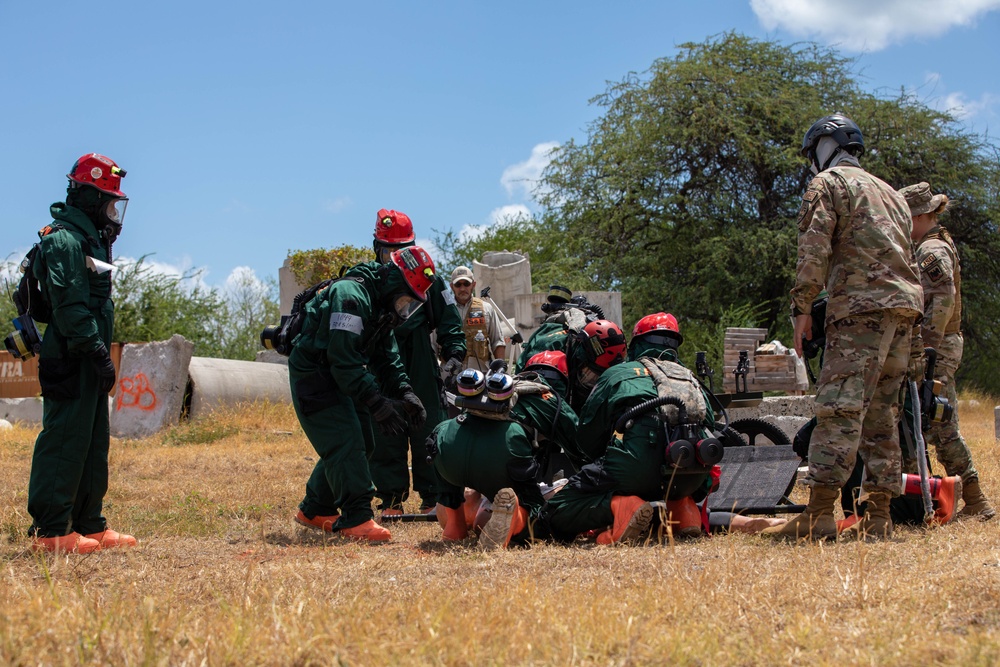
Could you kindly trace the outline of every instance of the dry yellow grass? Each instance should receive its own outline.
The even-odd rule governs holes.
[[[0,664],[225,665],[230,664],[677,665],[994,665],[1000,663],[1000,522],[965,522],[930,531],[904,529],[888,544],[773,545],[756,536],[734,535],[664,546],[614,548],[539,545],[530,550],[483,554],[468,546],[442,546],[436,524],[393,525],[393,542],[382,546],[348,544],[299,529],[290,522],[315,457],[288,407],[255,406],[247,410],[180,427],[146,440],[112,442],[112,485],[105,507],[112,526],[136,534],[142,542],[137,549],[82,556],[37,556],[27,550],[26,488],[35,429],[0,431],[0,525],[6,538],[0,548]],[[962,405],[962,423],[988,493],[1000,498],[1000,471],[991,400],[979,397],[979,406]]]

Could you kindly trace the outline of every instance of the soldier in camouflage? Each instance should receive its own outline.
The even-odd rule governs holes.
[[[836,113],[818,120],[805,135],[801,153],[810,160],[814,177],[804,195],[798,215],[798,255],[795,287],[791,290],[795,348],[801,358],[803,336],[811,337],[811,304],[824,286],[828,292],[825,357],[815,400],[817,423],[809,448],[809,471],[805,482],[810,486],[810,500],[804,512],[783,526],[766,529],[762,534],[779,539],[824,539],[837,537],[833,506],[860,453],[866,467],[865,489],[869,494],[867,513],[850,531],[857,537],[882,538],[892,534],[889,500],[901,491],[901,454],[897,432],[900,388],[908,369],[912,332],[924,302],[911,239],[911,220],[906,202],[892,187],[862,169],[857,158],[865,152],[861,129],[847,117]]]
[[[938,223],[938,215],[948,210],[949,200],[945,194],[933,195],[927,182],[901,188],[900,193],[906,199],[912,218],[912,238],[916,244],[916,254],[923,289],[924,307],[921,329],[923,344],[938,351],[934,377],[944,385],[946,397],[953,406],[957,405],[955,377],[963,352],[960,261],[956,247],[948,231]],[[984,520],[992,518],[996,512],[980,489],[978,475],[969,449],[959,431],[957,412],[953,421],[932,422],[925,434],[927,443],[935,446],[937,458],[949,476],[957,475],[962,477],[962,494],[965,504],[960,516],[976,516]]]

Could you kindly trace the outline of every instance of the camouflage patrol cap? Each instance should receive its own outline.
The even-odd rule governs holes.
[[[929,213],[942,213],[947,209],[949,202],[947,195],[941,194],[933,195],[929,183],[922,182],[917,184],[906,186],[898,191],[904,197],[909,207],[912,216],[916,216]]]

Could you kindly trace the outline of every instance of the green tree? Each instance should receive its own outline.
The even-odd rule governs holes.
[[[216,315],[224,310],[225,303],[216,289],[202,285],[199,280],[202,271],[193,270],[177,275],[159,272],[146,262],[148,255],[144,255],[134,262],[119,262],[114,280],[115,323],[114,338],[116,342],[146,342],[169,339],[174,333],[179,334],[195,344],[195,354],[201,356],[217,356],[220,351]]]
[[[259,335],[265,326],[279,322],[279,305],[277,299],[277,285],[273,279],[258,280],[253,271],[243,266],[231,275],[222,291],[223,307],[216,319],[216,338],[218,346],[216,356],[223,358],[253,360],[261,348]]]
[[[586,141],[565,143],[543,176],[540,201],[546,207],[544,233],[559,238],[558,253],[598,287],[622,290],[627,325],[643,314],[663,310],[677,314],[685,331],[710,333],[743,305],[760,314],[759,324],[789,342],[788,293],[793,283],[796,254],[795,219],[801,196],[811,176],[798,152],[803,134],[814,120],[837,109],[848,113],[865,131],[867,152],[862,165],[897,187],[924,180],[959,200],[950,225],[963,253],[963,283],[966,308],[967,358],[990,360],[995,353],[1000,315],[1000,266],[1000,240],[996,235],[998,176],[995,145],[963,129],[950,114],[936,111],[909,96],[882,97],[862,89],[852,71],[853,63],[831,50],[812,44],[784,45],[728,33],[699,44],[684,44],[675,58],[657,60],[644,75],[631,74],[592,100],[604,113],[589,127]],[[1000,392],[995,364],[965,363],[961,377]]]
[[[472,266],[473,260],[480,260],[485,252],[500,250],[515,252],[527,256],[531,262],[533,290],[537,292],[547,291],[550,284],[559,284],[576,291],[605,289],[578,259],[583,248],[573,246],[573,241],[557,231],[557,222],[551,215],[542,218],[512,217],[501,220],[492,227],[477,227],[461,235],[453,231],[440,232],[436,229],[434,242],[440,252],[434,259],[440,273],[447,275],[458,265]]]
[[[361,248],[345,244],[338,247],[327,249],[297,250],[288,252],[289,266],[298,284],[305,286],[309,286],[326,279],[338,276],[343,267],[351,267],[359,263],[375,260],[373,250],[369,248]]]

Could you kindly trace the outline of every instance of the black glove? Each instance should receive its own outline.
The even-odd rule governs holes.
[[[116,381],[116,370],[106,346],[102,343],[99,348],[92,352],[89,356],[97,372],[99,381],[99,385],[101,392],[107,394],[114,388]]]
[[[426,410],[419,398],[411,389],[407,389],[403,394],[401,398],[401,406],[406,414],[407,420],[410,426],[413,430],[417,430],[421,428],[426,420],[427,415]]]
[[[442,365],[442,370],[443,374],[447,379],[457,375],[462,369],[465,357],[464,353],[459,353],[457,354],[452,354],[448,360]]]
[[[425,441],[425,447],[428,455],[426,459],[428,463],[431,463],[434,458],[439,454],[439,449],[437,443],[437,431],[435,430]]]
[[[365,402],[370,411],[380,433],[384,435],[400,435],[406,432],[406,421],[396,410],[392,402],[375,391]]]

